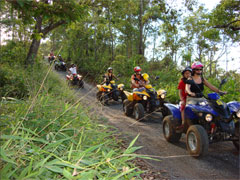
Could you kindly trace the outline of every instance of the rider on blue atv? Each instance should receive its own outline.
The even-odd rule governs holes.
[[[184,110],[184,128],[180,130],[177,128],[182,122],[180,107],[177,105],[169,103],[163,104],[169,109],[169,115],[165,116],[163,120],[163,132],[165,139],[169,142],[175,143],[179,141],[181,137],[182,133],[186,133],[186,145],[189,152],[192,156],[197,157],[203,155],[208,151],[208,147],[210,143],[222,141],[232,141],[235,147],[239,150],[239,141],[240,107],[240,102],[234,101],[226,103],[221,100],[219,95],[223,95],[226,93],[221,91],[206,80],[202,76],[202,70],[203,66],[200,62],[195,62],[192,66],[193,72],[192,76],[186,83],[186,90],[188,94],[187,99],[187,104]],[[203,95],[204,85],[216,92],[210,93],[206,96]],[[220,86],[226,83],[226,80],[222,80]]]
[[[186,82],[186,91],[188,95],[186,104],[196,104],[200,102],[205,101],[205,97],[204,99],[203,96],[204,85],[211,89],[213,91],[220,94],[224,94],[226,93],[219,90],[219,89],[214,86],[205,79],[202,77],[203,66],[201,62],[194,62],[191,67],[192,69],[192,76],[188,78],[188,79]]]

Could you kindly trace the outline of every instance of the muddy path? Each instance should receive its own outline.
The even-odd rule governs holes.
[[[100,103],[96,102],[96,95],[97,89],[92,85],[85,82],[85,86],[84,89],[76,89],[76,94],[80,97],[84,97],[81,101],[83,105],[90,108],[92,112],[100,114],[108,120],[109,124],[115,127],[130,141],[139,134],[139,138],[134,146],[143,146],[137,153],[152,156],[160,161],[144,160],[150,166],[152,171],[158,172],[168,179],[239,179],[239,154],[231,142],[221,142],[209,145],[209,151],[207,155],[201,158],[197,159],[190,156],[188,154],[185,143],[185,135],[183,135],[179,143],[175,144],[168,143],[164,138],[162,128],[162,118],[161,113],[154,113],[146,118],[142,121],[138,122],[132,118],[126,117],[122,110],[122,102],[113,102],[111,101],[109,106],[102,106]],[[65,73],[58,73],[60,77],[65,78]]]

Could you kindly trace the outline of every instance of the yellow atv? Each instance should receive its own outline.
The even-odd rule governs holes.
[[[142,120],[145,112],[150,113],[154,111],[158,111],[162,112],[163,116],[166,116],[168,112],[167,108],[164,105],[166,94],[167,92],[164,90],[160,90],[156,91],[152,86],[153,85],[146,85],[145,87],[137,88],[133,89],[133,92],[131,93],[127,91],[124,91],[125,95],[126,95],[127,99],[124,100],[123,105],[123,110],[126,116],[131,116],[133,113],[136,120]]]
[[[106,84],[101,85],[97,85],[98,91],[96,95],[97,99],[104,105],[108,105],[108,101],[112,99],[116,101],[118,101],[120,97],[122,100],[122,102],[127,98],[123,91],[124,87],[124,84],[121,84],[117,85],[113,79],[108,85]]]

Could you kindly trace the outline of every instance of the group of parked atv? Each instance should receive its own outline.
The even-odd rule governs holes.
[[[154,112],[161,112],[163,120],[163,133],[166,140],[171,143],[175,143],[179,142],[182,135],[184,132],[186,135],[186,143],[187,149],[192,156],[199,157],[207,153],[209,144],[221,141],[232,141],[235,147],[239,150],[239,134],[240,112],[240,102],[234,101],[227,103],[223,102],[220,98],[220,95],[216,93],[209,93],[205,101],[195,105],[190,104],[185,107],[185,119],[184,128],[179,130],[177,127],[182,123],[181,114],[179,105],[169,103],[165,100],[167,92],[162,89],[156,90],[150,85],[146,85],[145,87],[133,89],[132,92],[125,91],[123,84],[116,85],[114,80],[107,85],[97,85],[98,90],[97,94],[97,98],[103,105],[107,105],[110,99],[117,101],[121,99],[123,103],[123,111],[126,116],[133,116],[136,120],[140,121],[144,118],[146,113],[148,114]],[[223,80],[220,85],[221,86],[227,81]],[[157,80],[160,77],[156,77]]]

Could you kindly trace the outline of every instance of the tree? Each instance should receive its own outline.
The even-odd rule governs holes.
[[[77,20],[83,16],[84,12],[84,4],[77,3],[77,0],[60,1],[50,0],[30,0],[26,1],[22,0],[7,0],[18,13],[18,15],[22,20],[24,24],[32,26],[30,27],[32,42],[25,61],[25,65],[31,65],[34,63],[39,47],[41,39],[42,38],[46,37],[47,34],[54,29],[64,24],[68,24]]]
[[[239,17],[240,11],[240,1],[238,0],[221,0],[220,4],[215,7],[217,8],[213,9],[213,10],[210,17],[210,23],[211,23],[213,28],[221,29],[223,33],[224,34],[231,38],[233,42],[236,42],[240,40],[240,15]]]

